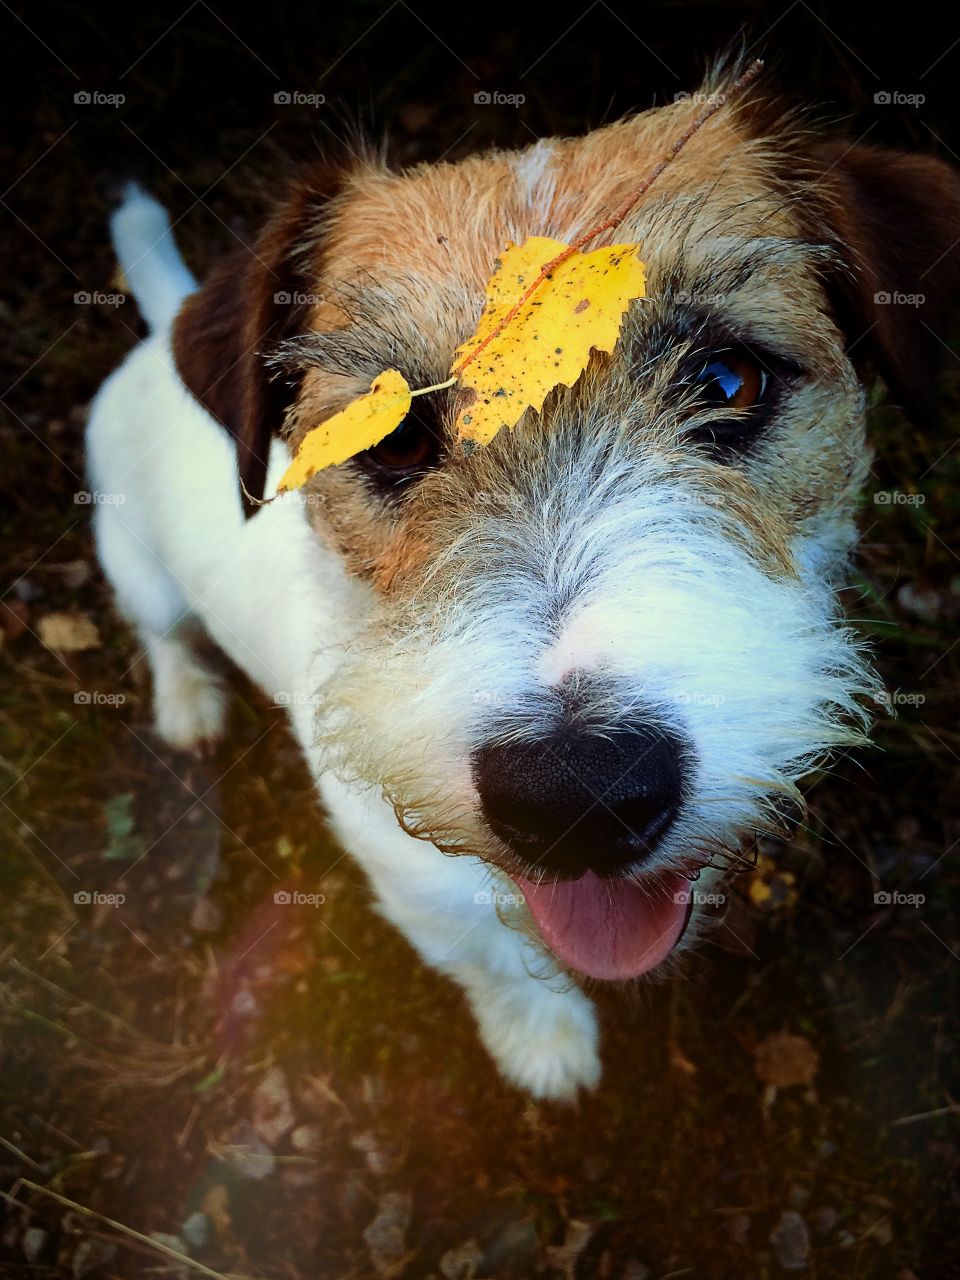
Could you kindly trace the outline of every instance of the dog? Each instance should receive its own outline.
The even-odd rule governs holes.
[[[94,504],[100,562],[150,661],[157,733],[175,749],[212,746],[224,732],[226,693],[198,638],[209,637],[288,713],[339,841],[364,867],[381,913],[466,994],[484,1043],[506,1079],[539,1098],[568,1099],[598,1083],[601,1070],[591,984],[667,972],[709,925],[708,902],[756,832],[779,827],[800,800],[799,782],[838,749],[866,739],[877,683],[866,648],[838,614],[871,456],[865,433],[865,392],[875,372],[914,421],[932,420],[935,332],[960,274],[960,181],[943,161],[827,138],[755,87],[710,118],[604,243],[642,242],[648,296],[631,303],[617,347],[487,445],[468,452],[455,441],[456,387],[423,398],[383,443],[315,476],[301,493],[276,495],[278,481],[307,432],[367,389],[380,370],[397,367],[415,387],[444,381],[456,348],[474,333],[499,252],[536,234],[571,242],[617,209],[688,126],[699,102],[727,93],[742,68],[723,66],[693,95],[586,133],[394,172],[377,156],[299,173],[252,245],[236,250],[198,287],[176,250],[164,209],[133,187],[111,223],[118,259],[150,332],[96,395],[86,436],[92,489],[126,499]],[[923,294],[922,312],[886,300]]]

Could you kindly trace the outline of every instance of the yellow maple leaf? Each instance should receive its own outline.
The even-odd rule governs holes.
[[[396,370],[390,369],[379,374],[373,381],[370,391],[358,397],[343,409],[314,428],[305,436],[295,457],[278,484],[278,494],[300,488],[319,470],[340,463],[380,442],[399,426],[410,410],[412,400],[411,389],[402,375]]]
[[[456,424],[460,438],[486,445],[502,427],[514,427],[529,406],[539,413],[549,392],[559,385],[573,386],[586,366],[592,349],[612,353],[629,303],[645,294],[644,264],[637,258],[638,244],[615,245],[588,252],[574,252],[557,265],[505,325],[504,321],[537,279],[543,267],[570,248],[562,242],[544,237],[531,237],[521,246],[511,245],[500,255],[499,264],[486,289],[486,305],[475,334],[457,350],[453,370],[464,392]]]

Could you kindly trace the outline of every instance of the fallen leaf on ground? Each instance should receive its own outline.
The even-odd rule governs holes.
[[[785,1088],[794,1085],[812,1086],[818,1070],[819,1055],[808,1038],[779,1030],[767,1036],[754,1050],[755,1069],[757,1077],[763,1084],[777,1088]]]
[[[38,633],[43,644],[51,649],[63,652],[78,652],[101,647],[100,635],[95,625],[87,615],[61,612],[53,612],[41,618],[38,623]]]

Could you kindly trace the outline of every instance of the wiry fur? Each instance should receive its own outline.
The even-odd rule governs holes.
[[[138,626],[155,674],[158,728],[179,747],[217,736],[223,724],[223,694],[195,651],[189,628],[199,622],[267,691],[281,694],[340,838],[368,870],[381,911],[466,992],[485,1042],[508,1078],[542,1096],[566,1097],[599,1078],[595,1013],[577,984],[542,946],[521,904],[499,902],[489,887],[523,871],[485,824],[471,771],[471,753],[481,744],[538,740],[562,719],[612,734],[634,711],[682,736],[690,751],[681,814],[637,879],[655,893],[659,869],[718,878],[745,836],[779,822],[805,773],[865,733],[872,674],[860,643],[838,618],[834,591],[846,580],[856,498],[868,470],[862,377],[847,355],[835,294],[862,271],[838,230],[845,193],[802,125],[753,97],[712,118],[608,241],[643,240],[650,295],[633,306],[613,357],[596,357],[575,387],[552,393],[543,411],[469,455],[450,444],[456,393],[435,397],[436,429],[447,443],[442,463],[403,493],[379,493],[354,462],[318,474],[305,493],[276,500],[245,521],[235,473],[265,476],[268,495],[302,434],[361,391],[382,368],[399,367],[416,386],[444,378],[454,350],[474,329],[497,251],[532,234],[571,240],[617,208],[690,119],[690,103],[668,106],[580,137],[392,174],[373,157],[324,184],[322,202],[304,178],[261,240],[265,256],[311,294],[273,312],[271,281],[249,263],[240,284],[225,269],[182,307],[173,348],[165,325],[104,385],[90,418],[90,466],[96,488],[128,500],[95,508],[101,558],[123,609]],[[689,369],[731,340],[767,351],[779,386],[769,420],[744,454],[723,460],[694,440],[708,416],[689,387]],[[940,248],[941,218],[926,212],[931,250]],[[953,181],[937,169],[940,191],[960,209]],[[234,413],[235,444],[213,419]],[[917,227],[898,260],[906,272]],[[723,93],[726,71],[704,88]],[[686,942],[703,929],[696,912]],[[124,255],[151,252],[125,241]]]

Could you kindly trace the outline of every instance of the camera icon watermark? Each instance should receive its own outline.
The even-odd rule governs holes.
[[[491,905],[499,907],[514,907],[524,905],[526,900],[524,895],[518,891],[506,892],[494,889],[484,889],[474,894],[473,900],[476,905]]]
[[[722,906],[727,900],[723,893],[706,891],[690,886],[686,889],[677,891],[673,896],[674,903],[678,905],[691,906]]]
[[[882,490],[875,493],[873,499],[875,505],[886,506],[896,506],[919,507],[925,504],[927,498],[924,494],[907,492],[899,490]]]
[[[291,691],[281,690],[275,692],[273,700],[276,706],[286,708],[301,706],[318,707],[321,703],[320,695],[302,690]]]
[[[117,307],[124,305],[128,298],[123,292],[110,293],[95,290],[93,291],[77,291],[73,296],[74,305],[91,305]]]
[[[104,905],[116,908],[123,905],[126,901],[126,895],[122,893],[104,893],[99,891],[79,890],[74,893],[73,898],[74,904],[80,906],[99,906]]]
[[[120,506],[126,502],[126,495],[122,493],[106,493],[98,491],[77,491],[73,496],[74,504],[79,505],[107,505]]]
[[[722,106],[727,102],[727,95],[720,93],[706,93],[701,91],[693,92],[681,91],[674,94],[674,103],[688,102],[698,105],[713,105]]]
[[[81,690],[74,693],[73,700],[74,704],[80,706],[97,706],[120,707],[126,703],[126,695],[119,693],[107,693],[97,690]]]
[[[889,291],[881,290],[874,293],[873,300],[876,305],[908,306],[916,308],[924,306],[926,302],[926,296],[921,293],[904,293],[897,291]]]
[[[691,692],[685,691],[679,691],[675,696],[675,701],[680,704],[691,706],[720,707],[726,702],[726,695],[718,692],[696,691]]]
[[[888,91],[882,90],[874,93],[873,100],[876,105],[893,105],[918,107],[923,105],[926,101],[926,95],[919,93],[907,93],[897,90]]]
[[[273,101],[275,105],[285,105],[319,107],[326,103],[326,95],[317,93],[307,93],[296,91],[278,91],[273,94]]]
[[[896,891],[878,891],[874,893],[874,904],[880,906],[908,906],[916,908],[923,905],[926,900],[926,895],[919,893],[905,893]]]
[[[882,689],[873,693],[873,699],[880,706],[890,710],[901,706],[916,708],[923,706],[926,701],[926,696],[921,693]]]
[[[514,93],[510,94],[495,90],[491,91],[481,90],[474,93],[473,98],[474,105],[493,105],[522,106],[527,99],[524,94]]]
[[[307,893],[297,890],[276,890],[273,896],[274,905],[310,906],[315,909],[325,904],[326,900],[325,895],[321,893]]]
[[[121,93],[107,93],[97,90],[90,91],[82,90],[74,93],[73,98],[74,104],[84,106],[92,105],[97,106],[110,106],[116,108],[123,105],[127,97]]]
[[[317,306],[322,300],[321,296],[316,294],[296,291],[293,292],[283,290],[275,292],[273,296],[274,305]]]

